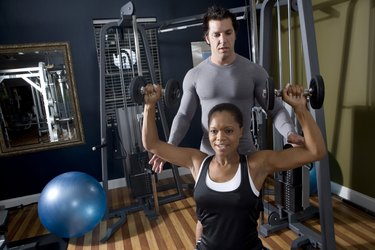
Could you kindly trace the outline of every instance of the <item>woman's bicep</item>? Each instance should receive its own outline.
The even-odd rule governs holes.
[[[167,143],[161,140],[151,152],[157,155],[164,160],[173,164],[181,167],[192,168],[194,165],[194,159],[198,156],[196,155],[202,154],[199,150],[195,149],[175,146],[175,145]]]
[[[315,158],[303,147],[296,147],[278,151],[269,151],[264,164],[268,166],[268,171],[271,173],[278,171],[284,171],[296,168],[312,162]]]

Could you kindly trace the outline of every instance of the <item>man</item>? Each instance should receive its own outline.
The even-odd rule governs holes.
[[[250,129],[252,108],[255,104],[255,98],[266,111],[265,100],[262,95],[268,75],[264,68],[237,54],[234,49],[235,42],[238,25],[235,15],[228,10],[214,6],[209,8],[203,19],[203,31],[205,41],[210,45],[211,51],[211,56],[195,67],[187,72],[183,82],[183,94],[179,109],[173,121],[168,142],[177,146],[182,141],[188,130],[192,119],[199,105],[202,110],[202,115],[201,122],[203,130],[203,135],[200,148],[203,152],[210,153],[214,153],[208,141],[207,120],[207,114],[210,109],[217,104],[223,102],[231,102],[240,107],[244,117],[246,131],[241,139],[239,149],[240,153],[252,152],[256,150],[252,138]],[[303,138],[295,133],[294,125],[288,113],[279,99],[276,98],[274,110],[268,112],[278,130],[290,143],[297,144],[303,144]],[[158,172],[162,170],[165,161],[155,156],[150,161]]]
[[[214,152],[210,145],[208,137],[207,118],[208,111],[217,104],[227,102],[232,103],[239,107],[243,115],[244,121],[244,130],[240,141],[238,150],[240,154],[245,154],[256,151],[253,141],[250,129],[251,125],[251,110],[255,105],[256,100],[266,111],[266,100],[262,96],[268,74],[260,65],[253,63],[235,52],[234,47],[238,29],[238,25],[235,15],[228,10],[220,7],[213,6],[209,8],[203,19],[203,31],[205,41],[210,45],[211,51],[211,56],[187,72],[183,82],[183,94],[179,109],[173,121],[169,139],[169,143],[176,145],[180,144],[188,130],[192,119],[199,105],[202,112],[201,119],[201,123],[203,131],[203,136],[201,142],[200,150],[208,154],[213,154]],[[304,138],[295,133],[294,126],[289,114],[284,107],[281,100],[275,99],[275,108],[267,113],[273,120],[275,126],[282,135],[287,138],[288,142],[295,144],[303,144]],[[154,155],[150,161],[153,167],[156,172],[161,172],[164,164],[163,160]],[[197,239],[199,239],[201,230],[199,221],[197,227]]]

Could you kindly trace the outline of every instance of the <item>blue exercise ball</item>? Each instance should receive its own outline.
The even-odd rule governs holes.
[[[70,238],[79,237],[92,230],[103,218],[106,208],[106,195],[100,183],[90,175],[80,172],[67,172],[56,177],[49,182],[44,188],[41,193],[38,204],[38,214],[42,224],[52,233],[63,238]]]
[[[316,193],[318,192],[317,185],[317,180],[316,167],[314,164],[313,166],[309,173],[309,181],[310,195],[318,194]]]

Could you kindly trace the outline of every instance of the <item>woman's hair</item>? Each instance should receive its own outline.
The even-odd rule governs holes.
[[[232,24],[235,32],[237,35],[238,26],[239,26],[235,15],[229,11],[229,10],[222,7],[214,6],[210,6],[212,7],[209,7],[203,18],[203,34],[204,38],[208,33],[209,27],[209,21],[212,20],[221,20],[229,18],[232,20]]]
[[[235,120],[239,125],[240,128],[244,127],[243,126],[243,116],[241,110],[235,105],[231,103],[220,103],[222,104],[218,104],[211,109],[208,114],[208,125],[209,127],[212,117],[212,115],[217,112],[221,112],[226,111],[233,115],[233,116]]]

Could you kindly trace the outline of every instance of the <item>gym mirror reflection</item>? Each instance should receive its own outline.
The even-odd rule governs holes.
[[[71,56],[69,44],[65,42],[57,43],[10,45],[0,45],[0,143],[1,147],[0,156],[4,156],[50,149],[84,143],[84,138],[78,101],[72,68]]]

